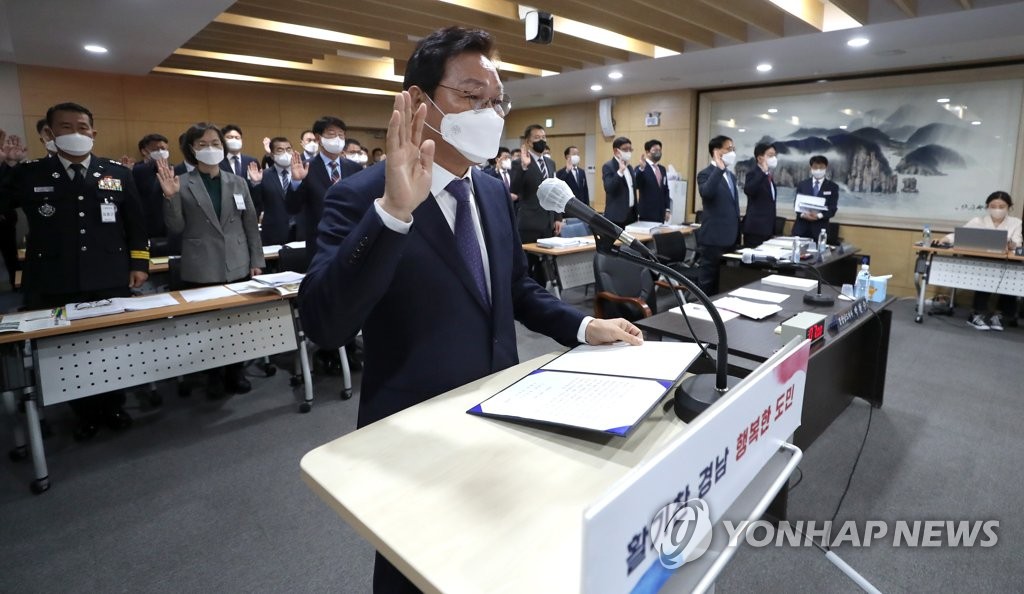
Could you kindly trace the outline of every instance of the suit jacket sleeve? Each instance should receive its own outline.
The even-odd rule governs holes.
[[[759,187],[765,182],[766,174],[758,167],[754,167],[753,169],[747,172],[744,185],[744,193],[747,195],[748,199],[755,199],[760,198],[759,191],[758,193]]]
[[[259,184],[250,185],[250,192],[253,208],[257,215],[257,220],[260,213],[262,213],[264,209],[263,198],[263,187],[269,178],[266,176],[271,175],[276,178],[276,170],[272,168],[264,170],[263,174],[263,178]]]
[[[171,196],[164,199],[163,208],[164,220],[169,234],[177,235],[183,233],[185,226],[182,203],[182,192],[187,188],[187,176],[182,176],[179,191]]]
[[[605,163],[602,167],[602,178],[606,194],[611,194],[617,191],[618,186],[622,186],[626,188],[628,194],[628,186],[624,177],[625,173],[622,176],[618,175],[618,170],[615,165],[616,161],[613,160]]]
[[[140,198],[130,170],[126,169],[127,175],[123,176],[123,181],[125,196],[122,206],[125,211],[122,216],[130,257],[130,269],[134,271],[149,272],[149,242]]]
[[[243,227],[249,252],[250,268],[264,268],[266,264],[263,253],[262,244],[258,224],[258,215],[249,191],[250,183],[241,184],[243,197],[246,208],[241,214]]]
[[[294,215],[298,214],[302,211],[307,199],[309,176],[309,171],[306,177],[295,188],[293,183],[288,189],[285,196],[285,208],[288,213]],[[309,166],[312,167],[312,161]]]
[[[697,176],[698,188],[702,201],[710,203],[716,199],[717,188],[722,181],[724,170],[716,166],[703,169]]]
[[[839,189],[838,185],[833,182],[829,184],[829,188],[832,192],[830,196],[826,197],[826,203],[827,211],[824,217],[830,219],[836,215],[838,209]]]

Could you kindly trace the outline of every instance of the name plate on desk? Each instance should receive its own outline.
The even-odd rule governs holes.
[[[584,594],[620,594],[630,592],[656,592],[672,573],[662,562],[656,545],[667,534],[675,534],[682,515],[663,514],[667,505],[701,499],[704,517],[692,517],[688,527],[683,519],[678,533],[692,532],[681,558],[692,561],[702,550],[699,543],[710,536],[711,528],[800,424],[810,342],[793,340],[695,420],[671,444],[621,478],[608,492],[584,511],[582,563],[582,581]]]

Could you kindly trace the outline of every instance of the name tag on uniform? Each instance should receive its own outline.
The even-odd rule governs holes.
[[[239,210],[246,210],[244,199],[244,195],[239,193],[233,194],[236,207]]]
[[[50,186],[43,186],[39,187],[34,187],[34,192],[37,193],[49,193],[54,191],[54,187]]]
[[[98,187],[100,190],[113,191],[123,191],[121,180],[108,176],[101,178],[98,182]]]
[[[104,223],[112,223],[116,222],[116,206],[111,203],[105,203],[100,205],[101,217],[101,221]]]
[[[822,195],[829,196],[827,195],[831,195],[832,192],[830,191],[829,191],[822,192]]]

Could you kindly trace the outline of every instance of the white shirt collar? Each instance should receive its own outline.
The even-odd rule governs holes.
[[[441,191],[447,191],[446,188],[450,182],[458,178],[463,178],[468,179],[472,182],[470,175],[473,168],[467,168],[466,173],[461,176],[452,173],[434,161],[432,171],[431,193],[436,197]]]
[[[57,156],[64,170],[69,170],[72,164],[72,162],[57,154]],[[87,172],[91,163],[91,153],[81,163],[84,167]]]
[[[325,154],[321,150],[318,154],[322,160],[329,170],[331,162],[337,162],[340,171],[340,166],[341,154],[336,159],[332,159]]]

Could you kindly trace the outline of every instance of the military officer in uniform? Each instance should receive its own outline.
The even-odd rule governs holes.
[[[91,153],[95,134],[92,112],[76,103],[60,103],[47,111],[47,127],[58,149],[56,157],[26,162],[5,172],[0,195],[7,204],[0,204],[0,209],[21,206],[29,224],[22,286],[25,309],[46,308],[131,295],[131,289],[141,287],[148,277],[149,251],[140,202],[130,169],[113,160],[97,157]],[[118,431],[131,425],[131,419],[123,409],[124,396],[121,391],[70,401],[81,422],[75,433],[76,439],[88,439],[96,433],[100,423]]]

